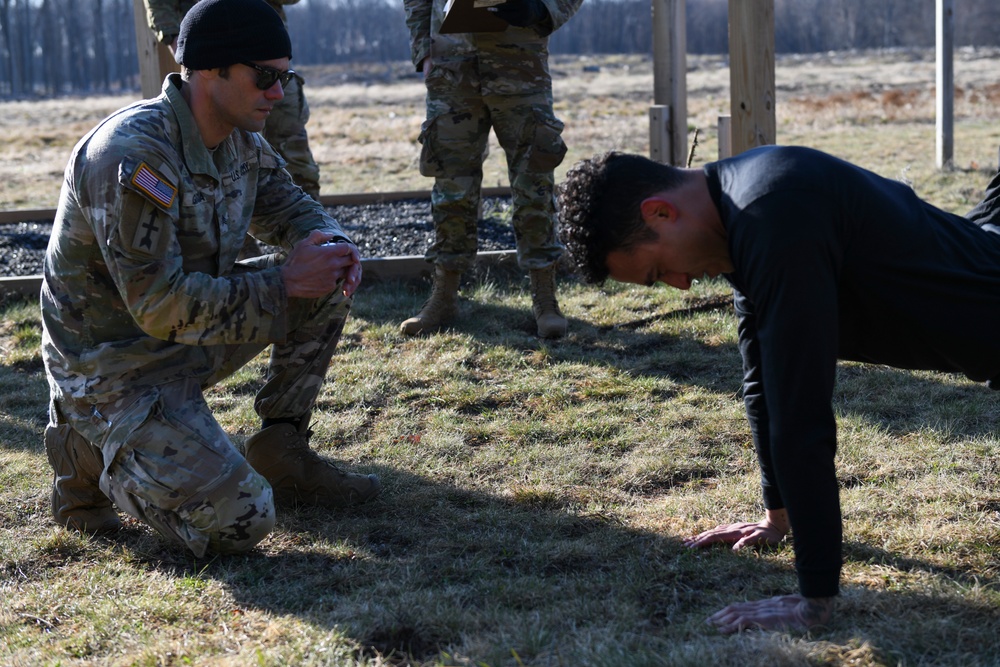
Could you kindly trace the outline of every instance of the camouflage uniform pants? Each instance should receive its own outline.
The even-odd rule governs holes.
[[[309,195],[318,200],[320,194],[319,169],[310,150],[306,128],[310,113],[303,89],[304,80],[296,74],[284,90],[284,98],[276,104],[267,120],[262,134],[287,162],[286,168],[296,184],[303,188]]]
[[[477,249],[477,228],[483,165],[491,127],[505,153],[512,194],[512,217],[519,264],[524,270],[546,268],[558,259],[563,249],[557,238],[553,171],[567,151],[561,136],[563,125],[554,115],[549,73],[538,68],[537,60],[524,60],[514,44],[512,53],[484,53],[474,59],[435,58],[427,79],[427,118],[421,129],[421,174],[435,178],[432,194],[432,213],[436,237],[426,256],[428,260],[450,270],[465,270],[473,264]],[[515,66],[519,61],[536,63],[521,73]]]
[[[52,404],[47,438],[60,431],[59,424],[67,423],[91,445],[93,455],[100,459],[100,489],[122,510],[153,527],[164,536],[180,541],[199,557],[207,552],[228,553],[245,551],[264,538],[274,525],[275,514],[272,490],[267,481],[251,468],[215,419],[202,392],[239,369],[266,348],[262,343],[204,347],[210,368],[193,369],[190,378],[159,386],[106,403],[63,401]],[[254,408],[262,418],[307,417],[313,408],[350,309],[351,301],[337,291],[320,300],[292,299],[289,304],[289,340],[272,346],[265,384],[256,395]],[[248,264],[267,266],[279,260],[272,255],[253,259]]]

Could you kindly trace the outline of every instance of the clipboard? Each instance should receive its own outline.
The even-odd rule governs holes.
[[[508,27],[508,23],[489,10],[490,7],[506,2],[506,0],[448,0],[444,10],[445,17],[440,28],[439,33],[446,34],[472,32],[502,32]]]

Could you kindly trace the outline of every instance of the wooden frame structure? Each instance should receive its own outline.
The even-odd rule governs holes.
[[[135,31],[140,74],[140,81],[142,98],[146,99],[160,95],[163,80],[167,73],[180,70],[168,47],[158,42],[146,22],[146,12],[144,0],[133,0],[133,7]]]
[[[729,0],[730,114],[719,117],[719,158],[728,157],[756,146],[776,143],[774,0]],[[687,141],[686,56],[684,0],[653,0],[654,50],[654,104],[650,109],[650,158],[677,166],[686,166]],[[954,0],[936,0],[936,165],[944,169],[953,163],[954,147]]]
[[[686,0],[653,0],[652,7],[653,35],[654,101],[649,111],[650,133],[650,158],[656,161],[676,165],[684,165],[687,153],[686,26]]]
[[[774,0],[728,0],[730,68],[730,114],[719,118],[720,158],[739,153],[753,147],[776,142]],[[686,20],[685,0],[652,0],[654,83],[653,105],[649,109],[650,158],[678,166],[686,166],[687,157]],[[952,163],[954,150],[953,135],[954,80],[953,73],[954,21],[954,0],[936,0],[937,10],[936,46],[937,68],[936,82],[937,166],[944,167]],[[142,93],[143,98],[158,96],[165,74],[178,68],[167,46],[158,43],[146,24],[144,0],[133,0]]]
[[[728,12],[729,30],[731,114],[720,118],[719,129],[720,158],[757,146],[776,142],[774,38],[774,0],[729,0]],[[650,159],[678,166],[687,166],[687,120],[685,0],[653,0],[654,52],[654,104],[650,109]]]

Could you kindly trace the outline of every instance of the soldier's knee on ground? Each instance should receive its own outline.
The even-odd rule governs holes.
[[[244,462],[229,475],[206,493],[193,497],[172,511],[161,509],[133,497],[128,498],[136,503],[131,512],[165,536],[181,542],[199,558],[207,553],[232,554],[245,552],[260,542],[274,528],[275,512],[273,493],[269,483],[248,464]]]
[[[209,550],[216,553],[225,554],[245,552],[260,542],[273,530],[275,523],[275,509],[273,492],[269,483],[248,464],[244,463],[220,484],[209,492],[200,504],[202,511],[195,510],[191,515],[191,526],[204,532],[209,540]]]

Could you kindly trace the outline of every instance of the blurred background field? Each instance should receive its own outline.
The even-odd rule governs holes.
[[[779,56],[776,65],[777,143],[807,145],[825,150],[887,176],[910,182],[920,195],[949,210],[962,212],[980,196],[984,185],[997,166],[1000,129],[996,111],[1000,102],[1000,50],[967,48],[956,52],[955,151],[953,170],[935,169],[934,54],[932,48]],[[304,66],[311,112],[310,141],[321,170],[322,194],[428,189],[431,182],[417,173],[418,135],[423,116],[423,84],[407,62],[364,66],[326,65]],[[564,120],[569,154],[557,173],[560,177],[577,159],[612,149],[648,154],[648,109],[652,99],[652,64],[648,55],[554,56],[552,63],[557,114]],[[55,207],[64,164],[74,143],[105,115],[135,99],[133,94],[0,102],[0,135],[0,209]],[[729,68],[725,56],[691,56],[688,61],[689,137],[699,134],[692,164],[696,166],[718,158],[717,116],[729,113]],[[483,178],[486,185],[507,185],[506,166],[494,138]]]

